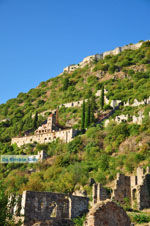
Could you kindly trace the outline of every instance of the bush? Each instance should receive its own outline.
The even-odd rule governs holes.
[[[104,108],[103,108],[105,111],[108,110],[114,109],[109,105],[104,105]]]
[[[73,138],[75,139],[69,143],[68,146],[68,150],[70,153],[74,152],[75,153],[79,152],[81,150],[82,140],[81,142],[81,137],[75,137],[77,138]]]
[[[85,214],[84,216],[73,219],[73,221],[75,225],[76,226],[83,226],[83,224],[85,220]]]
[[[142,44],[142,48],[145,47],[150,47],[150,41],[147,41]]]
[[[138,224],[146,223],[150,222],[150,216],[148,216],[144,214],[137,214],[133,216],[133,220],[138,223],[140,223]]]
[[[115,73],[114,72],[119,70],[119,68],[115,65],[110,65],[108,69],[108,72],[111,74]]]

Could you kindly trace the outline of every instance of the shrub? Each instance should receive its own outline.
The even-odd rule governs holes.
[[[75,137],[73,141],[71,141],[68,145],[68,151],[71,153],[72,152],[76,153],[80,151],[81,150],[82,140],[81,142],[81,137],[79,136],[77,137]]]
[[[111,110],[113,108],[109,105],[104,105],[104,108],[102,108],[106,111],[107,110]]]
[[[150,41],[147,41],[142,44],[142,48],[145,47],[150,47]]]
[[[83,226],[83,224],[85,220],[85,214],[84,216],[73,219],[73,221],[75,225],[76,226]]]
[[[146,223],[150,222],[150,216],[148,216],[144,214],[137,214],[133,216],[133,220],[138,223],[140,223],[138,224]]]
[[[119,68],[115,65],[114,64],[109,66],[108,71],[110,74],[113,74],[114,72],[119,70]]]

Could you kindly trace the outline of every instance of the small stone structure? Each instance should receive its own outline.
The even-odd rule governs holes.
[[[39,151],[38,152],[37,157],[39,161],[42,161],[47,158],[47,153],[43,150]]]
[[[76,135],[77,131],[71,128],[65,129],[60,129],[56,121],[56,112],[55,114],[51,114],[48,118],[46,122],[35,131],[34,135],[26,135],[23,137],[18,137],[12,138],[11,144],[12,144],[16,143],[18,146],[19,147],[25,144],[37,142],[38,143],[48,143],[53,141],[57,139],[58,138],[66,143],[70,142],[75,135]]]
[[[126,176],[123,174],[117,174],[117,178],[115,181],[114,186],[112,190],[111,195],[108,193],[106,188],[103,188],[103,186],[99,184],[94,184],[93,187],[93,202],[94,204],[104,200],[109,199],[113,200],[119,203],[120,204],[125,204],[126,202],[130,203],[131,207],[134,208],[141,210],[143,209],[150,208],[150,169],[148,166],[145,172],[144,169],[138,166],[137,171],[137,175],[135,176]]]
[[[144,118],[143,111],[139,111],[138,114],[138,116],[133,116],[133,123],[140,125],[141,125]]]
[[[116,116],[115,120],[117,123],[124,122],[128,121],[128,115],[118,115],[120,116]]]
[[[43,222],[51,220],[55,220],[70,219],[77,217],[88,211],[88,201],[89,201],[87,197],[84,197],[69,195],[59,193],[45,192],[24,191],[22,197],[21,201],[21,205],[19,203],[17,204],[21,206],[21,208],[20,214],[23,215],[23,219],[24,223],[25,226],[30,226],[39,221],[39,222]],[[17,208],[15,205],[15,209],[14,214],[17,213],[15,212]]]
[[[108,200],[104,202],[100,202],[94,205],[91,209],[88,215],[84,224],[84,226],[131,226],[131,222],[129,218],[123,208],[119,206],[115,203],[111,201]]]
[[[74,64],[72,64],[70,65],[63,69],[65,70],[62,71],[70,73],[71,72],[77,69],[78,69],[78,65]]]

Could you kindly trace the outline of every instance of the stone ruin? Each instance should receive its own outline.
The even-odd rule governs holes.
[[[47,159],[48,155],[47,155],[46,151],[42,150],[40,151],[38,151],[37,157],[40,162],[41,162],[46,159]]]
[[[99,202],[92,207],[87,216],[84,226],[130,226],[131,224],[131,222],[129,218],[123,208],[118,205],[114,202],[108,200],[104,202],[104,201]]]
[[[34,135],[31,135],[25,134],[25,136],[21,137],[16,137],[12,138],[11,143],[12,144],[16,143],[18,147],[19,147],[25,144],[32,143],[48,143],[52,142],[58,138],[64,142],[67,143],[71,141],[76,135],[78,131],[71,128],[68,128],[64,129],[60,127],[57,120],[57,116],[56,112],[53,114],[49,115],[49,116],[45,122],[40,126],[37,129],[34,133]]]
[[[84,226],[97,226],[101,225],[110,226],[112,225],[125,226],[131,225],[130,221],[125,212],[119,205],[124,205],[127,201],[131,208],[141,210],[148,208],[150,208],[150,169],[148,166],[145,171],[143,168],[139,167],[137,169],[137,175],[133,176],[127,176],[123,174],[118,173],[112,189],[105,188],[99,183],[97,184],[93,182],[93,194],[92,192],[93,198],[92,207],[87,216],[87,219]],[[71,220],[82,215],[88,211],[89,198],[83,196],[69,195],[65,194],[48,192],[44,192],[24,191],[22,197],[16,197],[16,200],[21,200],[11,210],[14,215],[19,215],[23,221],[25,226],[38,225],[42,225],[61,226],[65,221],[64,225],[72,226],[73,225]]]
[[[133,208],[138,208],[140,210],[147,208],[150,208],[150,169],[148,166],[146,170],[146,171],[142,168],[138,167],[137,170],[137,175],[135,176],[131,176],[130,180],[131,182],[131,203]]]
[[[66,220],[66,222],[70,220],[79,216],[87,212],[88,210],[88,201],[89,201],[87,197],[76,196],[58,193],[46,192],[45,192],[24,191],[19,203],[16,204],[12,211],[14,215],[20,215],[20,219],[23,220],[24,226],[30,226],[37,222],[44,222],[48,221],[53,223],[49,225],[55,225],[55,221],[58,222],[59,220],[59,225],[61,225],[61,222]],[[69,225],[71,224],[70,222]]]
[[[137,169],[137,175],[135,176],[126,176],[123,174],[117,174],[117,178],[115,181],[115,183],[111,193],[105,188],[100,184],[93,184],[93,204],[95,204],[101,201],[103,201],[108,200],[106,199],[112,200],[120,204],[125,204],[127,200],[130,204],[131,208],[142,210],[148,208],[150,208],[150,169],[148,166],[146,170],[146,172],[143,168],[139,167]]]
[[[98,184],[94,183],[96,184],[93,184],[93,189],[92,193],[93,197],[93,204],[95,204],[101,201],[103,201],[107,199],[110,199],[111,197],[111,196],[110,192],[99,183]]]

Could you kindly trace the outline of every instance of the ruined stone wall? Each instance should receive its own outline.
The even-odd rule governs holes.
[[[100,201],[104,201],[108,199],[113,200],[121,204],[125,204],[127,200],[128,201],[133,209],[137,209],[141,210],[143,209],[150,208],[150,170],[149,166],[145,171],[142,167],[138,167],[137,170],[137,175],[133,176],[126,176],[123,174],[117,174],[117,178],[114,182],[116,183],[112,189],[111,195],[106,188],[105,188],[100,184],[93,184],[93,194],[92,192],[93,200],[93,204],[99,203]]]
[[[149,167],[147,167],[146,172],[145,172],[143,168],[139,167],[137,169],[137,176],[132,176],[131,179],[131,194],[132,208],[136,208],[141,210],[146,208],[150,208],[150,178]]]
[[[93,199],[93,204],[97,203],[101,201],[103,201],[107,199],[110,199],[111,197],[111,195],[106,188],[104,188],[100,183],[96,184],[97,183],[93,184],[93,189],[92,193]]]
[[[78,216],[82,215],[82,214],[87,212],[88,210],[88,198],[79,196],[71,196],[69,197],[70,201],[70,218],[73,219],[71,218],[76,218]]]
[[[124,106],[133,106],[134,107],[135,106],[136,107],[141,105],[150,104],[150,97],[148,97],[148,98],[141,101],[139,101],[136,99],[135,98],[132,105],[131,103],[130,105],[129,100],[125,103],[124,102]]]
[[[150,208],[150,174],[147,174],[144,179],[143,183],[139,188],[139,201],[138,206],[140,210],[147,208]]]
[[[25,215],[24,216],[24,219],[25,225],[31,225],[31,223],[38,221],[44,221],[49,220],[52,218],[63,219],[67,219],[77,217],[81,214],[82,214],[88,210],[88,198],[84,197],[70,196],[68,196],[64,194],[47,192],[37,192],[25,191],[23,192],[22,201],[22,205],[21,214]]]
[[[113,109],[121,103],[121,100],[112,100],[110,104],[110,105]]]
[[[129,176],[125,176],[124,174],[119,174],[118,172],[117,177],[117,178],[115,182],[115,186],[112,194],[112,199],[116,201],[121,204],[124,204],[125,200],[125,198],[131,199],[131,193],[130,178]]]

